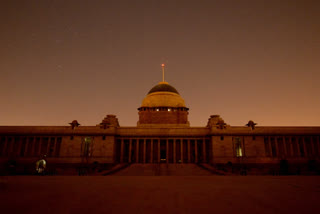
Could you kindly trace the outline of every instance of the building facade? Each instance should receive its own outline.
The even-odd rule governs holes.
[[[76,120],[71,122],[69,126],[0,126],[0,160],[2,164],[10,160],[27,163],[33,163],[44,154],[51,163],[168,163],[205,163],[214,165],[225,164],[276,164],[283,160],[293,164],[305,164],[309,161],[318,162],[320,157],[320,127],[269,127],[257,126],[253,121],[249,121],[247,125],[241,126],[230,126],[218,115],[213,115],[208,119],[208,123],[202,127],[191,127],[188,118],[188,110],[183,99],[179,94],[177,90],[166,82],[161,82],[150,90],[138,109],[139,119],[135,127],[120,126],[117,117],[113,115],[107,115],[97,126],[81,126]]]

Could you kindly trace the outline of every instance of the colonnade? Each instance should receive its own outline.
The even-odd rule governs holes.
[[[211,146],[209,138],[168,138],[170,139],[162,138],[119,138],[116,140],[115,153],[115,158],[116,162],[127,163],[189,163],[208,162],[211,157]]]
[[[320,152],[320,146],[318,141],[319,141],[317,136],[270,136],[268,137],[264,137],[264,142],[265,146],[266,156],[275,157],[285,158],[288,157],[314,157],[319,156]]]

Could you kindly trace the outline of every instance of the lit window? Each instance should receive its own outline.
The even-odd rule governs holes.
[[[235,149],[236,157],[242,157],[243,155],[243,153],[241,145],[241,139],[238,137],[236,138],[235,139],[234,145]]]
[[[168,111],[171,111],[171,108],[168,108]]]
[[[159,111],[159,108],[157,108],[156,111]]]
[[[86,137],[82,140],[81,151],[81,156],[86,157],[90,157],[92,154],[92,148],[93,138],[91,137]]]

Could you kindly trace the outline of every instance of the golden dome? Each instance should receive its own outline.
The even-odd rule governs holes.
[[[160,82],[160,83],[152,88],[142,102],[141,108],[142,107],[186,107],[184,99],[180,96],[177,90],[166,82]]]

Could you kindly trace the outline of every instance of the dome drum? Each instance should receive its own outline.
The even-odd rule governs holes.
[[[189,124],[188,119],[188,111],[140,111],[139,114],[139,120],[138,125],[145,124]]]

